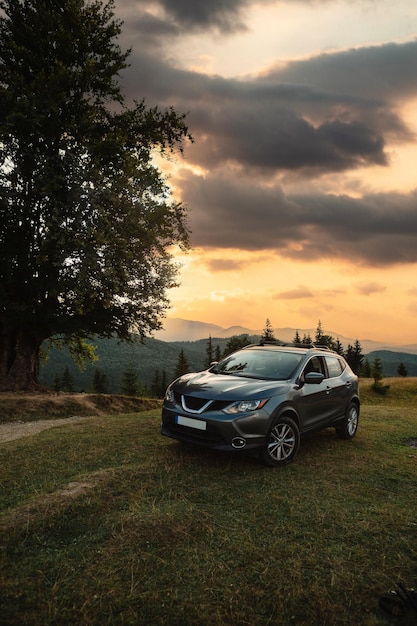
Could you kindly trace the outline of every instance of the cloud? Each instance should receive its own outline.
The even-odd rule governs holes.
[[[242,19],[242,9],[253,2],[250,0],[159,0],[158,3],[175,22],[182,25],[185,30],[201,30],[209,28],[214,28],[223,33],[235,32],[245,28]]]
[[[223,272],[239,270],[242,266],[242,262],[236,260],[228,259],[212,259],[206,262],[207,267],[213,272]]]
[[[183,171],[182,176],[177,182],[186,203],[193,208],[190,220],[193,245],[202,247],[243,249],[248,250],[272,250],[283,257],[305,261],[324,259],[346,259],[357,264],[378,266],[417,262],[417,192],[406,194],[372,194],[359,198],[333,194],[287,195],[279,185],[262,186],[254,180],[233,179],[214,173],[205,177]]]
[[[243,27],[246,9],[255,3],[250,0],[159,0],[155,2],[125,2],[120,5],[121,17],[126,17],[124,41],[132,41],[131,65],[123,76],[128,98],[139,100],[144,97],[149,105],[174,106],[178,113],[188,113],[187,122],[196,142],[185,151],[188,163],[206,172],[204,177],[183,171],[175,181],[183,199],[189,206],[193,245],[211,248],[231,248],[252,251],[271,251],[283,257],[307,262],[319,259],[347,259],[356,264],[379,266],[417,262],[417,193],[366,194],[362,197],[308,192],[310,180],[318,190],[321,178],[332,173],[350,172],[371,166],[383,169],[389,166],[393,147],[416,139],[401,117],[403,104],[417,96],[415,70],[417,59],[417,39],[400,44],[390,43],[328,53],[275,65],[257,75],[235,78],[225,78],[188,70],[180,66],[171,44],[181,36],[185,46],[187,34],[212,30],[232,34]],[[297,176],[300,193],[290,195],[282,185],[287,173]],[[212,271],[234,271],[239,265],[219,258],[210,263]]]
[[[296,299],[311,298],[315,295],[312,290],[308,287],[300,285],[296,288],[283,292],[278,293],[273,296],[273,299],[279,300],[284,299]]]
[[[176,67],[171,59],[160,57],[146,47],[132,54],[131,67],[124,77],[129,97],[139,99],[144,95],[149,103],[164,106],[173,105],[179,113],[188,112],[187,120],[196,142],[186,156],[195,163],[207,169],[233,164],[254,170],[255,175],[270,176],[279,171],[301,171],[304,176],[315,176],[328,172],[339,172],[369,165],[387,166],[389,162],[387,147],[392,141],[400,142],[414,140],[413,134],[398,114],[399,106],[405,97],[417,96],[417,82],[414,77],[417,58],[417,41],[401,45],[379,46],[324,55],[292,63],[259,76],[242,79],[229,79],[186,70]]]
[[[356,286],[357,291],[362,295],[371,295],[377,293],[381,293],[386,291],[386,286],[378,283],[376,282],[371,282],[367,283],[362,283]]]

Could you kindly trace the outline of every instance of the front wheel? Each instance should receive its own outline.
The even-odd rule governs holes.
[[[275,467],[284,465],[290,462],[295,456],[298,450],[300,441],[300,435],[298,427],[294,420],[286,416],[282,416],[275,421],[269,433],[266,447],[261,453],[261,459],[268,467]]]
[[[355,402],[351,402],[348,407],[346,414],[343,420],[336,428],[336,432],[339,438],[350,440],[355,436],[358,427],[359,415],[359,410],[358,406]]]

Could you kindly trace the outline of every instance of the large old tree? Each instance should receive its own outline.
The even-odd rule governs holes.
[[[171,251],[173,245],[187,246],[186,209],[171,198],[163,176],[152,160],[156,149],[166,154],[181,146],[189,136],[184,117],[173,111],[148,108],[143,101],[128,105],[120,85],[120,72],[126,67],[129,51],[122,52],[117,42],[122,24],[114,18],[114,3],[94,0],[0,0],[0,390],[31,389],[38,385],[40,345],[48,338],[60,337],[71,346],[81,346],[84,339],[94,336],[129,338],[133,332],[143,337],[159,327],[168,304],[167,290],[175,284],[176,267]]]

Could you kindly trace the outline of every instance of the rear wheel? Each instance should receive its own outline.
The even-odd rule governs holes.
[[[336,432],[339,438],[350,440],[355,436],[358,427],[359,415],[359,410],[358,406],[355,402],[351,402],[348,407],[344,420],[336,427]]]
[[[274,467],[285,465],[291,461],[295,456],[298,450],[300,441],[300,435],[298,427],[294,420],[286,416],[282,416],[275,421],[269,433],[267,445],[260,455],[262,460],[267,466]]]

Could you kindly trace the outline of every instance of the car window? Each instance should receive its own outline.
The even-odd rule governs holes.
[[[302,379],[304,379],[305,375],[311,372],[315,372],[325,374],[325,370],[324,365],[323,358],[319,356],[314,356],[310,358],[305,367],[302,374]]]
[[[340,376],[343,371],[344,368],[342,363],[340,359],[334,356],[326,356],[326,361],[328,372],[328,374],[329,378],[336,377]]]
[[[303,355],[288,352],[261,350],[242,350],[231,355],[220,361],[213,370],[218,373],[239,375],[263,379],[285,380],[289,379],[301,360]]]

